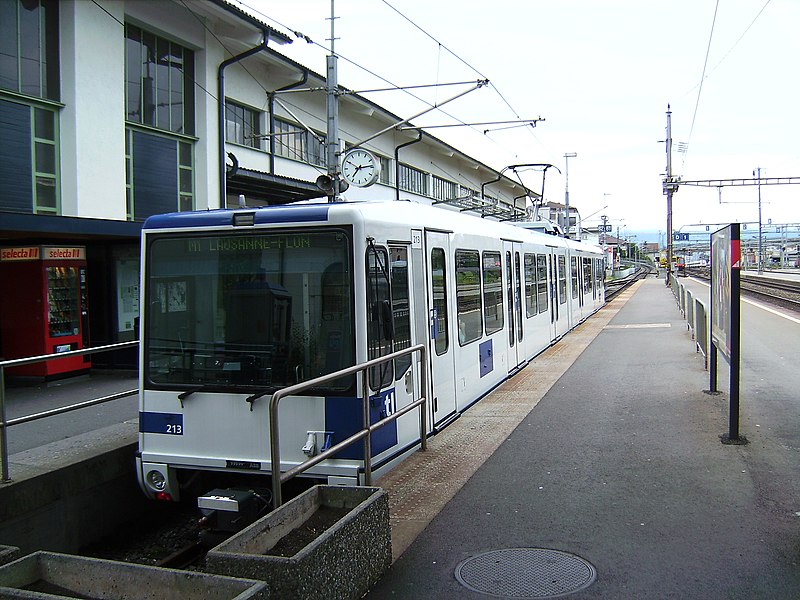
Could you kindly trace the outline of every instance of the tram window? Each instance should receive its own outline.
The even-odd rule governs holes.
[[[436,355],[444,355],[449,349],[449,317],[447,307],[447,288],[445,251],[441,248],[431,248],[431,268],[434,320],[432,324]]]
[[[567,276],[566,257],[563,255],[558,255],[558,279],[559,299],[559,303],[563,304],[566,303],[567,297]]]
[[[572,295],[572,299],[578,298],[579,294],[579,280],[578,257],[572,257],[571,262]]]
[[[537,314],[536,277],[536,255],[525,252],[524,257],[525,288],[526,317],[530,318]]]
[[[455,254],[456,268],[456,289],[458,333],[460,346],[481,338],[483,326],[481,311],[480,259],[478,251],[457,250]]]
[[[547,312],[548,308],[547,273],[547,256],[543,254],[538,254],[536,257],[536,267],[537,277],[536,281],[538,302],[537,303],[539,313]]]
[[[367,279],[366,285],[367,299],[367,337],[368,359],[371,360],[391,353],[393,336],[389,278],[389,265],[387,252],[385,248],[369,245],[366,255]],[[392,382],[394,374],[392,361],[388,361],[370,369],[369,374],[369,385],[374,391],[387,386]]]
[[[583,264],[584,292],[585,293],[589,293],[592,289],[592,267],[590,258],[586,257],[582,258]]]
[[[504,324],[501,256],[499,252],[484,252],[482,258],[483,301],[484,307],[485,331],[487,335],[494,333],[502,329]]]
[[[410,310],[409,295],[407,247],[390,247],[391,294],[394,336],[393,345],[394,352],[411,347]],[[395,360],[395,367],[396,379],[400,379],[411,365],[412,358],[410,354]]]
[[[150,384],[167,386],[254,387],[258,389],[284,387],[350,366],[354,357],[354,339],[350,239],[346,232],[328,230],[247,235],[232,234],[156,237],[147,245],[145,262],[146,328],[143,332],[145,380]],[[341,392],[351,387],[354,377],[345,377],[320,387],[330,392]]]

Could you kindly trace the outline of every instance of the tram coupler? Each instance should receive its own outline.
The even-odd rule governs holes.
[[[198,508],[202,516],[200,524],[212,531],[234,533],[239,531],[256,520],[259,514],[259,504],[260,500],[255,492],[250,490],[215,489],[197,498]]]

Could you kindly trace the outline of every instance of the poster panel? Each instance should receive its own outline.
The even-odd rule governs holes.
[[[710,293],[711,313],[711,337],[714,344],[730,365],[734,340],[733,333],[734,326],[738,327],[738,323],[734,323],[733,314],[733,302],[738,302],[738,297],[734,298],[733,287],[734,269],[738,275],[740,265],[739,223],[730,225],[715,232],[711,236],[711,289]]]

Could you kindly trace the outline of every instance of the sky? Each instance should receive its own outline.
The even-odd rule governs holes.
[[[340,85],[356,91],[395,86],[416,86],[488,79],[491,83],[412,121],[416,126],[542,119],[535,127],[502,125],[429,129],[429,133],[499,171],[510,164],[549,163],[544,200],[564,202],[568,174],[569,204],[578,208],[586,226],[597,224],[603,215],[625,235],[652,233],[656,237],[666,231],[667,208],[661,185],[666,169],[666,130],[668,105],[672,114],[672,173],[685,181],[750,178],[759,167],[763,178],[800,176],[800,117],[800,80],[798,76],[800,3],[795,0],[495,0],[337,0],[333,2]],[[301,32],[315,43],[300,39],[277,50],[319,73],[325,73],[325,57],[330,50],[331,0],[232,0],[283,33]],[[758,187],[707,188],[683,184],[673,198],[673,229],[685,231],[733,222],[758,223]],[[441,86],[404,91],[370,92],[362,95],[406,118],[470,88],[470,85]],[[761,185],[762,223],[800,223],[799,185]],[[542,191],[541,170],[524,171],[522,181],[534,191]]]

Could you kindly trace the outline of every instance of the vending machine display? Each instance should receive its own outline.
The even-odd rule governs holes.
[[[0,276],[6,284],[0,298],[0,350],[4,359],[20,358],[65,352],[85,348],[88,344],[88,310],[86,276],[86,252],[84,247],[71,247],[36,246],[17,248],[0,248]],[[9,374],[47,377],[85,371],[92,365],[89,356],[74,356],[9,369]]]

